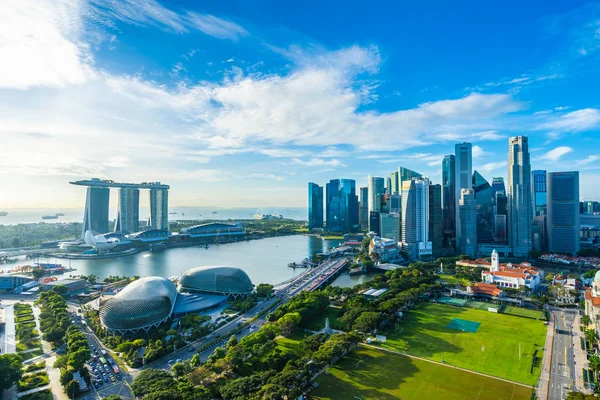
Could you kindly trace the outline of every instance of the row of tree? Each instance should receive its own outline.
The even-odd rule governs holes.
[[[67,330],[70,324],[70,319],[67,313],[67,304],[64,297],[68,289],[63,285],[57,285],[51,290],[42,293],[39,297],[36,303],[40,308],[41,312],[39,316],[40,324],[40,328],[43,333],[43,339],[53,344],[53,347],[57,347],[62,344]]]
[[[63,386],[65,392],[69,398],[73,398],[79,393],[80,387],[79,382],[73,379],[75,372],[79,372],[80,376],[85,380],[88,385],[92,382],[88,370],[84,364],[90,359],[91,355],[87,339],[76,325],[70,325],[67,330],[65,340],[67,346],[67,350],[66,354],[59,356],[54,364],[54,368],[59,368],[61,372],[60,377],[60,381]]]

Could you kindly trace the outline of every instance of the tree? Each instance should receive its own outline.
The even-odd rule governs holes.
[[[36,268],[38,269],[33,269],[31,272],[32,277],[36,280],[37,280],[46,274],[45,270],[42,268]]]
[[[293,312],[286,314],[278,320],[278,324],[281,330],[282,336],[289,336],[301,321],[301,315],[297,312]]]
[[[68,357],[68,363],[74,370],[78,370],[82,368],[87,360],[90,358],[90,353],[89,349],[85,348],[81,348],[78,350],[70,353]]]
[[[202,364],[201,363],[200,357],[198,353],[197,353],[193,355],[190,361],[190,365],[193,367],[198,367]]]
[[[61,284],[54,287],[52,290],[57,293],[63,297],[67,296],[68,290],[67,286]]]
[[[585,326],[589,326],[591,324],[591,320],[589,316],[586,313],[582,318],[581,320],[582,322]]]
[[[80,391],[80,387],[78,381],[72,380],[68,382],[67,383],[64,388],[66,394],[70,399],[74,399]]]
[[[176,388],[176,384],[171,374],[163,370],[145,369],[135,378],[131,386],[132,389],[135,395],[139,397],[145,397],[146,394],[163,390],[168,390]]]
[[[235,335],[232,335],[228,341],[227,343],[227,347],[228,349],[237,345],[238,343],[238,341]]]
[[[367,333],[367,332],[371,332],[378,327],[381,320],[381,313],[377,312],[363,312],[355,321],[353,327],[356,330]]]
[[[22,363],[23,361],[21,356],[17,354],[5,354],[0,356],[0,371],[3,371],[0,375],[0,391],[11,388],[12,386],[20,380],[23,374],[22,367]]]
[[[589,365],[596,376],[597,374],[600,369],[600,358],[598,355],[592,354],[589,358]]]
[[[104,400],[123,400],[122,397],[114,394],[111,395],[105,398],[102,399]]]
[[[596,339],[596,335],[594,329],[586,329],[584,333],[586,340],[589,343],[590,347],[593,347],[593,345]]]
[[[178,362],[171,367],[171,371],[175,377],[180,377],[185,375],[189,373],[190,371],[190,367],[188,363]]]
[[[260,284],[256,286],[256,295],[260,298],[267,298],[271,296],[273,292],[273,286],[269,284]]]

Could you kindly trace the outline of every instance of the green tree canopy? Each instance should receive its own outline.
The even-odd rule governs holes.
[[[23,361],[21,356],[17,354],[4,354],[0,356],[0,371],[2,371],[0,374],[0,391],[7,389],[11,387],[20,380],[23,374],[22,367],[22,363]]]

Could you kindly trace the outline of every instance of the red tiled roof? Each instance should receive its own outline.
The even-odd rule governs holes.
[[[489,271],[485,271],[482,273],[487,274],[491,274],[491,275],[503,277],[518,278],[526,279],[527,278],[527,274],[521,272],[505,271],[497,271],[493,272]]]
[[[486,294],[494,296],[497,296],[502,293],[502,290],[497,287],[497,286],[493,284],[481,283],[476,283],[476,285],[472,286],[471,287],[471,291],[475,293],[479,293]]]

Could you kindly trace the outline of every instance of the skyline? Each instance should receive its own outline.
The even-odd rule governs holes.
[[[4,188],[0,209],[43,207],[81,207],[86,194],[68,184],[70,180],[96,177],[127,181],[159,181],[171,184],[171,206],[268,207],[278,205],[306,207],[306,181],[322,185],[334,178],[356,179],[357,188],[367,186],[368,175],[386,177],[401,164],[441,184],[441,162],[457,142],[473,143],[473,171],[478,170],[490,183],[495,176],[507,178],[507,143],[510,136],[528,135],[532,168],[553,171],[580,170],[581,200],[600,199],[600,187],[585,182],[600,182],[600,157],[593,152],[600,147],[600,104],[594,94],[600,91],[600,5],[580,2],[522,4],[516,14],[508,3],[491,17],[485,5],[474,5],[467,16],[447,5],[387,5],[385,13],[376,7],[357,11],[358,4],[329,4],[313,13],[310,3],[279,9],[269,2],[223,4],[142,0],[107,2],[75,0],[61,3],[27,1],[0,5],[0,17],[9,23],[0,27],[0,57],[7,61],[0,66],[0,136],[0,175]],[[499,37],[499,25],[512,27]]]

